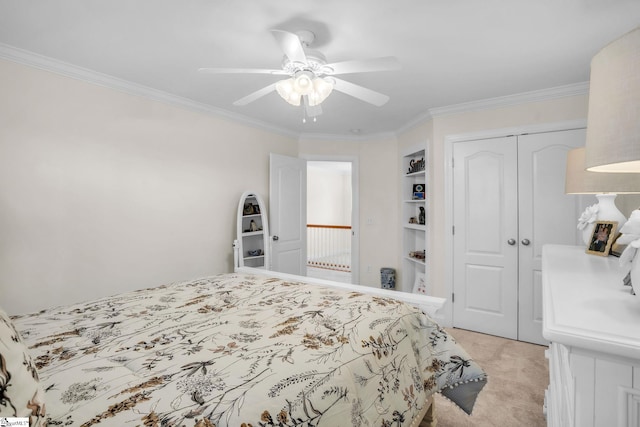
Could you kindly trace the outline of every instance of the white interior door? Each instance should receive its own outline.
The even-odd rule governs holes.
[[[271,243],[271,266],[270,270],[306,276],[306,187],[306,160],[271,153],[270,158],[270,200],[269,204]]]
[[[577,129],[557,132],[523,135],[518,137],[519,252],[519,304],[518,340],[548,345],[542,334],[541,256],[543,244],[561,244],[574,245],[581,244],[581,234],[576,228],[577,219],[585,207],[586,196],[565,195],[566,154],[571,149],[585,145],[586,129]]]
[[[513,339],[517,339],[517,309],[518,295],[517,244],[518,212],[517,189],[517,142],[514,136],[476,141],[456,143],[453,148],[454,160],[453,176],[454,194],[454,227],[453,320],[454,326]]]

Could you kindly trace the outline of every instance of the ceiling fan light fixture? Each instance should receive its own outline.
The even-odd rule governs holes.
[[[276,82],[276,90],[279,95],[286,101],[290,104],[295,106],[299,106],[301,101],[301,94],[295,90],[295,82],[294,78],[290,78]]]
[[[333,82],[329,79],[315,77],[311,72],[298,72],[294,77],[276,82],[276,91],[282,98],[290,104],[296,106],[300,106],[303,95],[307,97],[308,106],[316,106],[321,104],[331,93],[333,89]]]
[[[316,78],[313,82],[313,90],[308,96],[310,106],[315,106],[321,104],[331,93],[333,89],[333,84],[327,80],[322,78]]]
[[[293,78],[293,86],[295,91],[302,95],[309,95],[314,89],[314,80],[315,76],[310,72],[306,71],[302,71],[297,73]]]

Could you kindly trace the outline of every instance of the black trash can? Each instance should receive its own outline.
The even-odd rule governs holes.
[[[384,289],[395,289],[395,284],[396,280],[395,273],[396,275],[395,269],[391,268],[380,268],[381,280],[381,287]]]

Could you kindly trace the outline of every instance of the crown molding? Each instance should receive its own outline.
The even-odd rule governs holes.
[[[431,110],[429,110],[417,116],[413,119],[402,126],[396,131],[397,134],[401,134],[407,131],[428,121],[433,119],[433,115],[431,114]]]
[[[115,90],[131,95],[135,95],[198,112],[220,116],[242,124],[296,138],[300,137],[298,133],[222,109],[216,108],[209,105],[138,84],[89,69],[81,67],[22,49],[0,43],[0,59],[8,60],[96,85]]]
[[[433,108],[428,110],[429,115],[434,118],[447,115],[478,111],[482,110],[499,108],[518,105],[527,103],[544,101],[566,97],[584,95],[588,95],[589,91],[589,82],[578,83],[510,95],[463,103],[442,107]]]
[[[585,129],[587,126],[587,118],[581,118],[579,119],[567,120],[563,121],[535,124],[522,125],[513,127],[493,129],[489,129],[459,134],[445,135],[445,144],[501,137],[508,136],[514,136],[561,131],[576,129]]]

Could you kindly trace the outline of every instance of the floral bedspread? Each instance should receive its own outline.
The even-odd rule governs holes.
[[[198,427],[301,426],[409,426],[432,393],[441,391],[470,413],[476,395],[487,380],[484,373],[442,328],[415,308],[395,300],[260,276],[228,274],[113,296],[85,303],[13,318],[35,361],[44,387],[49,426],[193,426]]]

